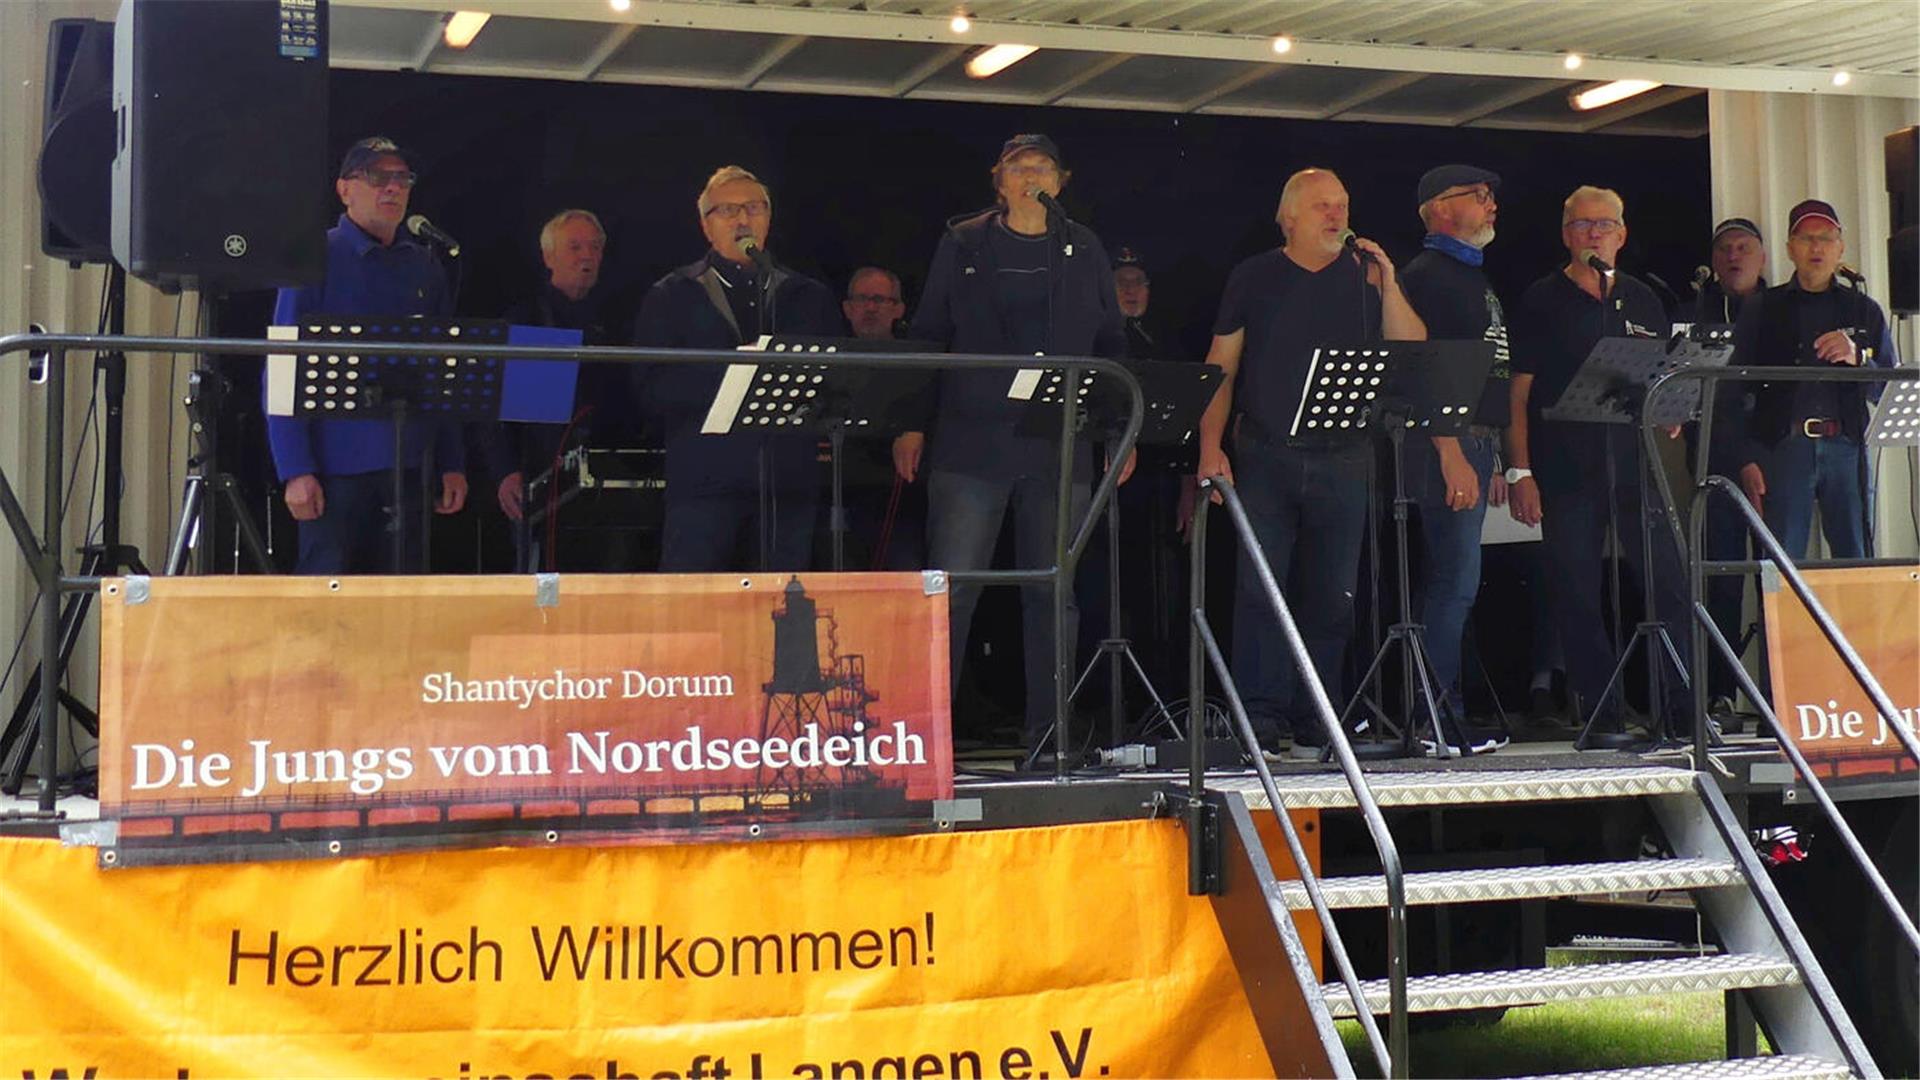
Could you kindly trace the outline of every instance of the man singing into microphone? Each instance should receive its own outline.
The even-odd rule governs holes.
[[[935,252],[911,334],[961,353],[1119,357],[1125,345],[1109,257],[1092,231],[1049,208],[1070,175],[1052,138],[1028,133],[1007,140],[991,173],[998,205],[951,221]],[[1013,370],[997,368],[975,372],[941,372],[928,418],[931,426],[901,434],[893,447],[897,473],[910,483],[924,468],[928,475],[930,565],[948,571],[978,570],[989,566],[1004,517],[1012,508],[1017,562],[1021,568],[1046,568],[1054,563],[1059,466],[1058,438],[1020,434],[1016,429],[1024,404],[1007,398]],[[1050,588],[1022,586],[1026,743],[1033,748],[1054,718],[1054,650]],[[980,585],[955,585],[950,601],[952,669],[958,681]],[[1068,520],[1080,521],[1091,493],[1091,446],[1083,441],[1077,449]],[[1064,634],[1074,641],[1079,611],[1068,591]]]
[[[1349,195],[1338,177],[1329,170],[1312,168],[1295,173],[1285,184],[1276,215],[1284,245],[1242,261],[1229,276],[1206,362],[1221,366],[1225,375],[1200,425],[1198,478],[1226,477],[1235,484],[1263,551],[1284,591],[1319,676],[1337,712],[1345,705],[1341,659],[1353,629],[1359,552],[1363,543],[1373,451],[1367,439],[1295,438],[1289,432],[1315,347],[1365,344],[1381,340],[1425,340],[1426,329],[1397,284],[1394,267],[1378,244],[1361,238],[1348,245]],[[1290,729],[1297,757],[1316,757],[1328,739],[1309,695],[1300,686],[1292,655],[1244,548],[1238,562],[1239,587],[1234,618],[1233,671],[1258,738],[1275,748]],[[1237,420],[1232,461],[1223,448],[1231,420]]]
[[[664,572],[713,572],[738,569],[799,570],[808,568],[820,496],[815,436],[738,431],[723,435],[703,435],[700,430],[724,372],[721,365],[657,365],[639,376],[638,399],[657,415],[665,433],[667,489],[660,569]],[[823,284],[774,263],[766,249],[771,220],[771,195],[765,184],[744,168],[729,165],[714,172],[696,200],[700,226],[710,246],[704,258],[661,277],[644,298],[634,331],[634,345],[702,349],[731,349],[770,333],[837,337],[840,323],[832,294]]]
[[[1593,347],[1604,337],[1667,338],[1670,328],[1663,304],[1643,282],[1613,269],[1627,237],[1623,201],[1613,190],[1582,185],[1564,202],[1561,237],[1570,261],[1532,284],[1521,298],[1512,326],[1513,375],[1511,425],[1508,430],[1509,510],[1516,520],[1541,526],[1552,578],[1558,585],[1558,614],[1575,714],[1585,718],[1597,705],[1617,660],[1602,615],[1602,565],[1611,503],[1618,528],[1617,551],[1641,573],[1638,430],[1627,426],[1542,420],[1541,410],[1556,403]],[[1689,624],[1678,555],[1664,531],[1652,542],[1657,615],[1678,642]],[[1666,680],[1669,731],[1690,731],[1690,697],[1675,677]],[[1619,730],[1617,711],[1598,730]],[[1652,489],[1650,510],[1658,515],[1657,489]]]
[[[1822,531],[1832,558],[1859,558],[1870,551],[1869,482],[1864,440],[1869,405],[1884,384],[1796,382],[1759,385],[1741,449],[1739,481],[1791,558],[1802,558],[1810,541],[1814,504],[1819,506]],[[1841,271],[1846,247],[1837,211],[1826,202],[1809,198],[1790,210],[1787,252],[1795,270],[1788,282],[1757,295],[1741,313],[1734,340],[1737,362],[1744,365],[1831,367],[1897,364],[1885,312]]]
[[[435,513],[456,514],[466,501],[465,450],[457,424],[409,417],[403,435],[402,506],[393,507],[394,436],[389,420],[316,420],[268,415],[267,434],[286,503],[299,528],[296,574],[423,573],[424,538],[419,530],[421,487],[419,465],[430,442],[439,479]],[[273,318],[275,325],[291,325],[307,314],[445,318],[453,308],[444,274],[430,252],[402,230],[416,176],[405,153],[387,138],[370,137],[355,143],[343,158],[335,188],[345,210],[327,236],[327,272],[322,285],[280,289]],[[403,565],[393,566],[391,532],[398,528],[404,537]]]

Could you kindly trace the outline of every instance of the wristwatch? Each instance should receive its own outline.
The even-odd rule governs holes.
[[[1522,480],[1533,476],[1533,472],[1530,468],[1510,467],[1505,471],[1504,478],[1507,484],[1512,485]]]

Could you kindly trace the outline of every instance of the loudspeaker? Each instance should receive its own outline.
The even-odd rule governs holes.
[[[1889,282],[1891,306],[1896,313],[1920,314],[1920,127],[1911,126],[1885,136],[1885,171],[1891,211],[1891,235],[1889,239]]]
[[[105,263],[111,261],[110,228],[110,174],[114,148],[112,99],[113,24],[93,19],[56,19],[50,25],[44,83],[43,136],[37,179],[42,211],[41,248],[48,255],[78,263]]]
[[[123,0],[114,27],[113,99],[116,147],[112,168],[111,251],[127,271],[169,292],[192,287],[211,293],[318,282],[325,274],[325,228],[333,208],[327,152],[327,0]]]

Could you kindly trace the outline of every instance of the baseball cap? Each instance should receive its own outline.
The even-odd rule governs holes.
[[[384,157],[398,157],[411,168],[413,164],[409,155],[390,139],[383,136],[369,136],[353,144],[342,160],[338,176],[344,178],[352,176]]]
[[[1492,171],[1469,165],[1459,164],[1436,166],[1429,170],[1420,178],[1417,188],[1417,204],[1423,204],[1453,187],[1461,187],[1484,183],[1491,189],[1497,189],[1501,182],[1500,176]]]
[[[1795,205],[1789,212],[1789,233],[1796,231],[1802,222],[1811,218],[1825,219],[1837,229],[1842,227],[1837,213],[1829,203],[1816,199],[1807,199]]]
[[[1003,163],[1011,157],[1023,151],[1031,149],[1042,152],[1052,159],[1057,167],[1064,170],[1066,165],[1057,145],[1049,136],[1042,134],[1018,134],[1007,140],[1000,153],[998,161]]]
[[[1130,267],[1138,269],[1144,274],[1146,270],[1142,259],[1132,248],[1123,246],[1118,251],[1112,259],[1112,269],[1117,270]]]
[[[1720,222],[1713,230],[1710,243],[1716,242],[1724,235],[1730,232],[1745,232],[1753,236],[1756,240],[1764,242],[1764,238],[1761,233],[1759,228],[1752,220],[1742,217],[1732,217]]]

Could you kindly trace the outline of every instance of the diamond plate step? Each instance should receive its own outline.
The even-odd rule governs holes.
[[[1653,766],[1543,770],[1425,770],[1405,772],[1372,772],[1366,776],[1380,806],[1391,807],[1590,800],[1687,793],[1694,789],[1694,773],[1687,769]],[[1343,775],[1334,771],[1275,777],[1284,805],[1290,809],[1326,809],[1354,807],[1354,796]],[[1240,793],[1251,810],[1271,809],[1257,776],[1209,779],[1209,790]]]
[[[1745,882],[1734,861],[1705,858],[1668,859],[1409,873],[1406,877],[1406,900],[1410,906],[1594,895],[1610,893],[1709,888],[1741,885]],[[1330,909],[1385,907],[1387,900],[1383,875],[1327,879],[1321,886]],[[1289,910],[1310,910],[1312,905],[1306,888],[1298,879],[1279,882],[1275,892]]]
[[[1670,1064],[1615,1070],[1607,1070],[1533,1077],[1528,1080],[1731,1080],[1735,1078],[1758,1078],[1762,1080],[1848,1080],[1855,1075],[1843,1065],[1808,1056],[1780,1055],[1751,1058]]]
[[[1762,956],[1737,954],[1732,955],[1412,977],[1408,981],[1409,1011],[1422,1012],[1523,1005],[1683,992],[1694,992],[1799,984],[1799,972],[1790,962]],[[1356,1015],[1352,1000],[1343,983],[1324,984],[1320,989],[1334,1018],[1350,1018]],[[1389,983],[1382,979],[1364,981],[1360,986],[1368,1005],[1378,1015],[1389,1009]]]

